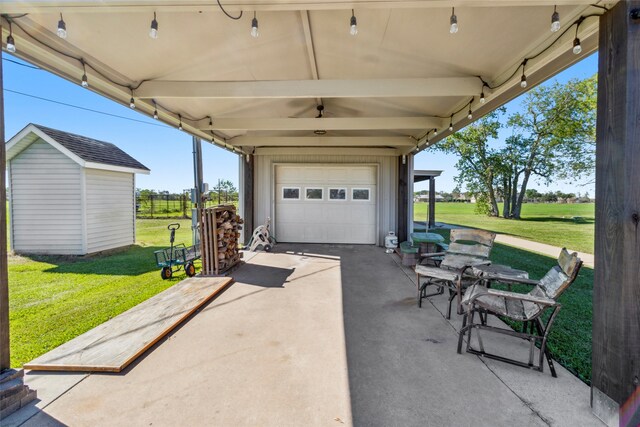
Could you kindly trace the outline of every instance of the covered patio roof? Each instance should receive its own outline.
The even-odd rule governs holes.
[[[152,117],[156,110],[159,120],[231,150],[248,154],[265,147],[391,147],[402,155],[420,150],[456,130],[597,50],[598,18],[607,2],[534,0],[470,1],[357,0],[349,1],[255,1],[227,0],[221,2],[229,16],[243,15],[239,20],[229,19],[215,2],[176,0],[155,1],[75,0],[14,2],[0,1],[3,13],[2,28],[3,44],[11,31],[19,57],[80,85],[86,71],[89,89],[128,106],[132,97],[137,110]],[[549,31],[555,4],[562,24],[558,32]],[[460,31],[452,35],[448,29],[454,5]],[[61,14],[66,24],[67,36],[64,40],[55,35]],[[148,37],[154,12],[158,23],[158,39]],[[352,10],[359,26],[357,36],[348,33]],[[259,38],[250,36],[253,13],[259,22]],[[574,37],[580,38],[582,51],[578,56],[572,52]],[[522,75],[526,76],[527,88],[521,88]],[[318,105],[325,107],[320,118]]]

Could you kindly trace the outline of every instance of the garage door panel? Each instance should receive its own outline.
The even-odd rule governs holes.
[[[276,201],[274,230],[279,241],[286,242],[327,243],[353,243],[372,244],[376,243],[377,229],[377,205],[376,201],[377,167],[370,165],[331,165],[327,166],[311,165],[277,165],[275,169],[275,197]],[[306,199],[307,189],[322,189],[322,199]],[[344,199],[340,200],[330,199],[330,189],[344,189]],[[300,190],[287,190],[288,199],[283,197],[284,188]],[[298,199],[290,198],[297,194]]]

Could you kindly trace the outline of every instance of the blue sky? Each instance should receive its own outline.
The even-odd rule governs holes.
[[[79,84],[70,82],[44,71],[25,67],[3,60],[5,95],[6,138],[9,139],[29,123],[34,123],[114,143],[152,170],[150,175],[137,175],[136,187],[141,188],[178,192],[193,186],[192,151],[192,140],[190,135],[156,121],[125,106],[120,105],[83,88]],[[203,141],[203,167],[204,179],[212,188],[219,179],[228,179],[238,185],[238,156]],[[456,185],[454,180],[456,156],[439,153],[423,152],[416,156],[415,168],[443,170],[443,174],[437,181],[437,191],[451,191]],[[597,72],[597,55],[592,55],[553,78],[563,82],[573,78],[587,78]],[[537,188],[543,191],[588,192],[593,196],[594,192],[593,185],[579,186],[575,183],[555,182],[548,187],[541,183],[532,182],[528,188]],[[9,90],[38,96],[127,118],[132,120],[112,117],[31,98],[10,92]],[[520,107],[520,100],[516,99],[507,105],[508,113],[515,111]],[[426,183],[416,184],[416,190],[426,189]],[[4,58],[21,62],[16,58],[4,53]],[[507,137],[509,131],[502,130],[501,139]]]

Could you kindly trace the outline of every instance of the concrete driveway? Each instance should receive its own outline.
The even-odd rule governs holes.
[[[258,253],[233,274],[236,283],[121,374],[64,374],[28,373],[26,382],[38,391],[40,401],[3,421],[3,427],[13,425],[134,426],[310,426],[407,426],[490,425],[495,426],[602,425],[589,411],[589,388],[560,366],[556,377],[456,352],[458,315],[450,322],[444,319],[445,299],[440,297],[418,309],[415,302],[416,288],[413,272],[399,265],[395,255],[384,254],[384,248],[353,245],[278,245],[275,253]],[[527,350],[526,344],[506,342],[507,351]]]

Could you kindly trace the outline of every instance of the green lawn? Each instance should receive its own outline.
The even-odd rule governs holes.
[[[576,280],[560,299],[562,307],[551,330],[548,346],[555,360],[590,385],[591,371],[592,315],[592,304],[593,270],[583,266]],[[495,244],[490,259],[497,264],[504,264],[528,271],[531,279],[539,279],[556,263],[555,259],[500,244]],[[513,291],[525,293],[531,289],[527,286],[514,286]],[[448,240],[449,230],[437,230],[441,234]],[[528,353],[524,352],[521,359],[527,361]],[[549,372],[545,361],[545,372]]]
[[[436,207],[436,221],[452,224],[478,228],[515,236],[560,247],[564,247],[583,252],[593,254],[594,242],[594,224],[595,208],[593,203],[585,204],[523,204],[522,220],[514,220],[499,218],[494,218],[474,213],[475,204],[467,203],[451,203],[437,202]],[[414,203],[414,219],[418,221],[426,221],[427,203]],[[572,218],[581,216],[582,220],[576,221]]]
[[[34,256],[30,257],[9,256],[10,315],[11,341],[11,365],[17,367],[119,314],[169,287],[185,277],[184,272],[176,273],[173,280],[163,281],[156,266],[153,252],[168,245],[169,233],[165,227],[171,222],[179,222],[182,227],[176,234],[176,243],[191,244],[191,220],[137,220],[137,245],[127,250],[115,254],[83,257]]]

